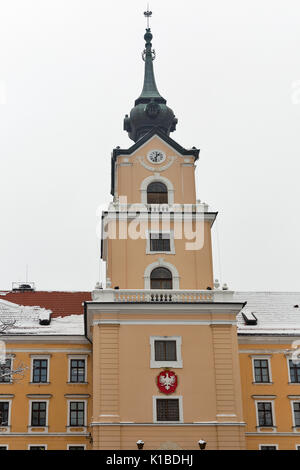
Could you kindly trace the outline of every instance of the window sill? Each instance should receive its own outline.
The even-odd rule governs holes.
[[[258,432],[270,432],[270,429],[272,432],[276,432],[277,428],[277,426],[256,426]]]
[[[252,385],[272,385],[275,383],[271,382],[252,382]]]
[[[175,251],[148,251],[147,249],[146,254],[148,255],[163,254],[167,254],[165,255],[171,254],[175,254]]]
[[[67,382],[68,385],[87,385],[90,383],[86,382]]]
[[[300,382],[288,382],[288,385],[300,385]]]
[[[0,424],[0,432],[3,433],[9,433],[10,431],[10,427],[12,426],[8,425]]]
[[[48,432],[48,426],[28,426],[28,432],[33,433],[39,432],[46,433]]]
[[[150,364],[150,368],[155,368],[159,369],[164,368],[183,368],[183,364],[182,361],[152,361],[151,359]]]
[[[85,434],[87,429],[87,426],[67,426],[66,428],[68,433]]]
[[[172,425],[177,424],[183,424],[183,421],[179,421],[179,420],[177,421],[154,421],[154,424],[164,425],[168,425],[168,424]]]
[[[30,385],[50,385],[50,382],[29,382]]]

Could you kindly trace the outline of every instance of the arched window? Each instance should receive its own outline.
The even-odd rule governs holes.
[[[166,268],[162,267],[159,267],[154,269],[151,273],[150,280],[151,289],[172,289],[172,275],[170,271]]]
[[[165,184],[161,182],[153,182],[148,185],[147,190],[147,203],[150,204],[161,204],[168,203],[168,190]]]

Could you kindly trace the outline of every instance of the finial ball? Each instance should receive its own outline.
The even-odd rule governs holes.
[[[151,41],[153,37],[152,32],[151,34],[150,29],[147,29],[147,31],[144,36],[144,38],[147,43],[151,42]]]

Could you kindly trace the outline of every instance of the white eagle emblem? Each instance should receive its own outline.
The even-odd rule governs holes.
[[[162,376],[159,377],[159,381],[161,385],[165,387],[166,390],[169,390],[175,383],[176,379],[175,375],[173,375],[170,377],[168,372],[167,371],[165,376],[160,375]]]

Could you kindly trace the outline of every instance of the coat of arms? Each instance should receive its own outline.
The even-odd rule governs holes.
[[[160,391],[163,393],[167,394],[174,393],[177,387],[177,377],[175,373],[173,371],[165,370],[160,373],[157,377],[157,385]]]

